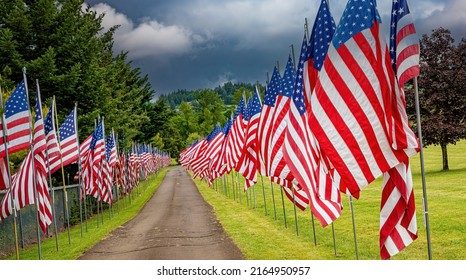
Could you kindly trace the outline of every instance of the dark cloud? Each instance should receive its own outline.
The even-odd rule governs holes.
[[[143,73],[148,74],[152,85],[158,94],[168,93],[178,89],[195,89],[216,86],[228,80],[242,82],[265,82],[266,73],[272,71],[276,61],[285,64],[292,44],[299,50],[303,34],[304,18],[308,17],[309,25],[313,23],[320,0],[269,0],[265,1],[241,0],[182,0],[160,1],[147,0],[125,1],[117,0],[95,1],[85,1],[99,11],[106,11],[106,21],[103,23],[109,27],[116,24],[122,25],[115,37],[115,47],[117,51],[122,50],[128,51],[134,66],[140,67]],[[455,37],[465,37],[464,32],[466,1],[458,0],[419,0],[411,9],[419,33],[426,33],[442,24],[451,29]],[[387,33],[391,5],[391,1],[379,1],[378,8],[384,22],[384,29]],[[347,1],[331,1],[330,8],[337,24]]]

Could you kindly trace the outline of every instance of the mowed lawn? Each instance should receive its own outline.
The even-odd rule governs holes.
[[[204,197],[213,207],[220,221],[230,236],[243,252],[247,259],[262,260],[298,259],[343,260],[350,259],[375,260],[380,259],[379,246],[379,217],[382,182],[380,178],[362,190],[359,200],[353,199],[354,225],[348,197],[342,196],[344,207],[341,217],[334,222],[334,227],[330,226],[323,228],[315,218],[314,224],[309,210],[301,211],[297,209],[297,231],[293,204],[285,197],[284,201],[285,215],[283,209],[279,185],[273,184],[274,197],[268,178],[264,178],[264,189],[259,176],[257,185],[246,194],[241,190],[245,182],[241,179],[238,185],[238,174],[230,174],[225,178],[219,179],[210,189],[204,181],[196,180],[200,191]],[[430,227],[432,258],[436,260],[466,260],[466,141],[463,140],[456,145],[448,145],[449,163],[450,171],[442,171],[442,158],[440,146],[431,146],[424,149],[426,176],[428,215]],[[391,259],[398,260],[427,260],[428,256],[427,234],[423,210],[423,194],[419,154],[411,159],[417,215],[418,239]],[[355,228],[356,240],[354,235],[353,224]],[[234,188],[231,181],[235,182]]]

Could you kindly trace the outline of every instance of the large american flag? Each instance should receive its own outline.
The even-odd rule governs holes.
[[[417,229],[415,203],[414,198],[413,185],[409,160],[401,163],[384,173],[381,204],[380,221],[380,253],[382,259],[386,259],[396,254],[405,248],[417,238]],[[391,30],[390,37],[390,54],[392,61],[393,68],[397,75],[400,87],[402,88],[405,82],[410,79],[419,75],[419,46],[415,30],[406,0],[394,0],[392,4]],[[406,110],[401,105],[400,110]]]
[[[289,113],[289,121],[285,139],[284,154],[291,171],[311,202],[311,210],[322,225],[325,226],[329,224],[341,215],[341,200],[339,188],[339,180],[324,168],[321,154],[311,128],[308,123],[308,111],[310,107],[309,100],[318,72],[321,68],[335,29],[335,25],[329,10],[327,1],[323,0],[318,11],[308,45],[306,35],[304,35],[295,83],[295,88]]]
[[[323,64],[311,101],[310,124],[322,150],[348,187],[350,193],[359,193],[359,191],[391,168],[415,154],[418,146],[417,140],[412,132],[407,133],[405,147],[393,142],[395,131],[408,124],[393,122],[393,116],[399,114],[397,106],[400,94],[397,86],[385,40],[380,31],[380,20],[374,0],[359,1],[350,0],[343,14]]]
[[[47,171],[45,149],[46,151],[46,144],[40,96],[39,92],[36,93],[36,102],[34,132],[34,136],[31,150],[27,154],[16,174],[13,176],[12,186],[4,197],[1,205],[0,220],[2,220],[12,213],[12,208],[10,195],[13,195],[13,202],[17,210],[29,205],[37,203],[38,217],[39,224],[44,233],[52,221],[52,214],[47,182]],[[38,201],[33,197],[36,190]]]
[[[29,104],[27,98],[27,89],[23,80],[19,84],[5,103],[5,122],[8,145],[8,153],[11,154],[26,149],[30,147],[31,135],[30,136],[31,126]],[[0,138],[0,157],[5,157],[5,149],[3,133]]]
[[[77,117],[77,111],[75,107],[62,124],[59,129],[59,144],[62,157],[57,157],[49,159],[51,172],[52,174],[61,168],[61,160],[64,167],[70,164],[78,162],[78,146],[79,144],[78,139],[78,135],[76,127]]]

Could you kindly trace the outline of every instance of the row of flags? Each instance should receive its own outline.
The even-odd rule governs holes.
[[[221,129],[218,124],[207,137],[194,143],[180,154],[180,163],[193,173],[193,177],[207,178],[209,183],[234,169],[245,177],[245,189],[256,183],[258,173],[269,178],[284,188],[288,197],[302,210],[309,205],[312,212],[324,227],[330,224],[342,214],[341,193],[359,199],[361,190],[377,178],[383,175],[383,182],[380,217],[380,254],[382,259],[387,259],[401,251],[417,238],[417,229],[412,181],[409,158],[419,151],[420,145],[409,125],[403,88],[405,82],[419,75],[419,49],[417,37],[406,0],[393,0],[389,49],[380,27],[381,23],[375,0],[349,0],[337,27],[326,0],[322,0],[310,36],[305,29],[298,66],[296,70],[290,54],[283,77],[276,66],[267,85],[263,104],[257,87],[248,101],[243,94],[235,114]]]
[[[26,78],[24,73],[24,79],[16,88],[6,102],[0,133],[0,190],[7,190],[0,204],[0,222],[25,206],[36,204],[38,212],[38,222],[44,234],[53,219],[49,191],[49,182],[52,174],[71,164],[78,164],[79,170],[75,178],[81,184],[81,202],[88,195],[92,195],[99,201],[113,204],[113,196],[112,191],[115,184],[126,194],[136,187],[141,179],[145,179],[152,173],[171,164],[170,155],[146,144],[134,144],[130,152],[117,152],[116,137],[113,128],[108,138],[105,134],[104,119],[99,119],[93,132],[80,145],[78,135],[77,106],[71,111],[60,127],[56,130],[56,107],[54,98],[46,116],[43,118],[39,85],[37,81],[35,117],[33,126],[29,105]],[[11,175],[8,162],[8,155],[23,150],[28,150],[27,154],[17,172]]]

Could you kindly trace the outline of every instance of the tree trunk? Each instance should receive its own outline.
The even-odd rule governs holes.
[[[441,143],[440,146],[441,146],[442,154],[443,167],[443,171],[448,171],[449,169],[448,161],[447,144],[445,143]]]

